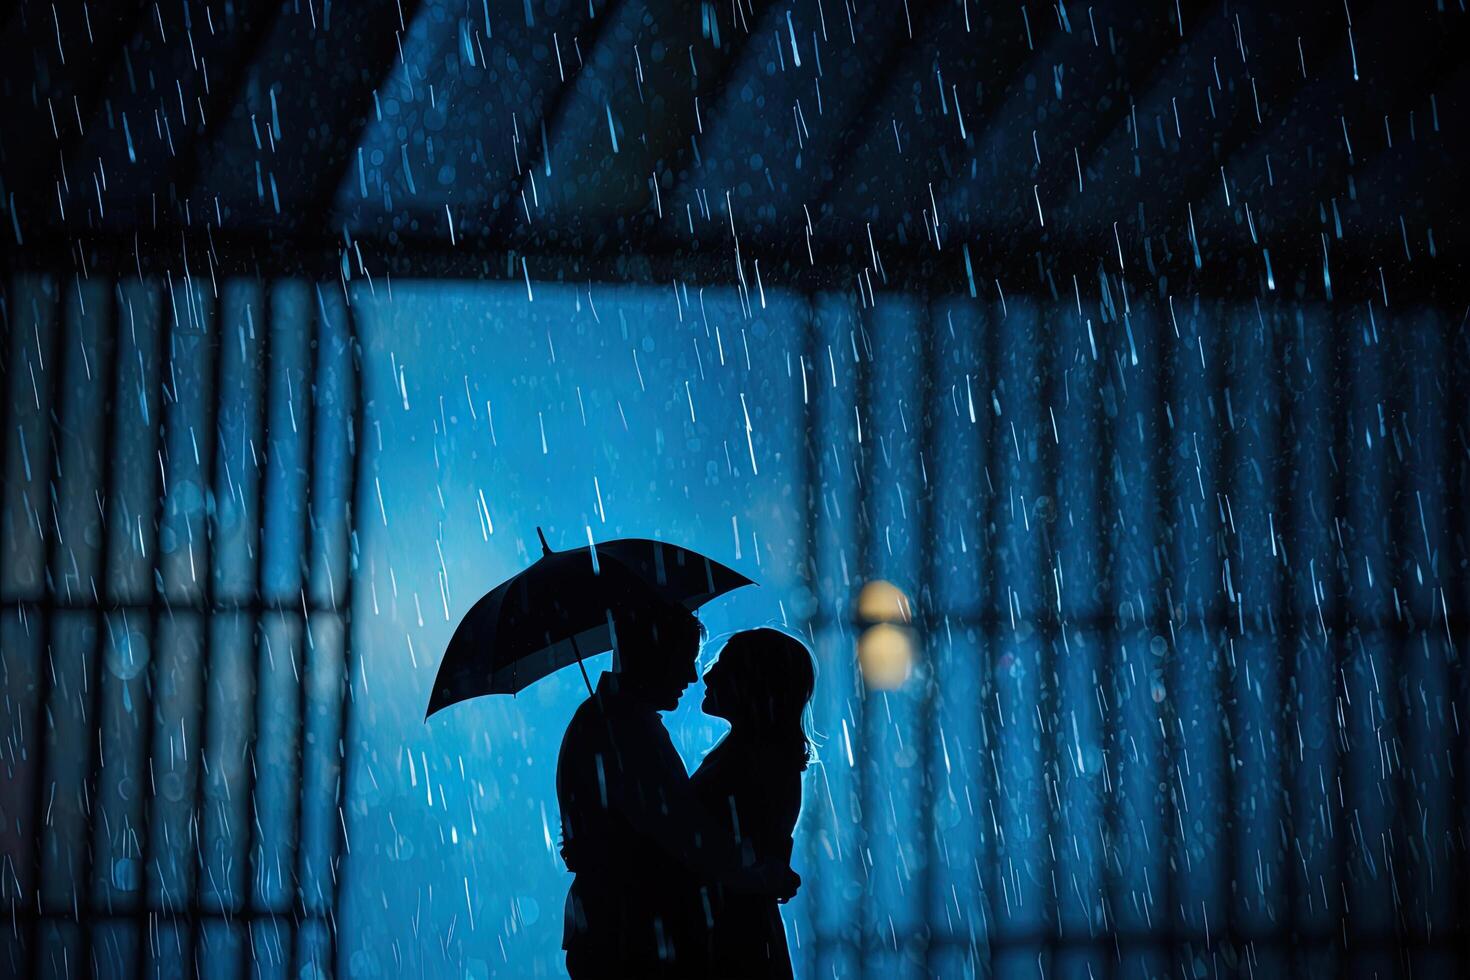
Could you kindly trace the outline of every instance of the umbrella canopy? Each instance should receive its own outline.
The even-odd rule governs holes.
[[[750,579],[712,559],[682,547],[648,539],[620,539],[563,551],[551,551],[538,527],[543,553],[540,559],[478,600],[456,628],[435,679],[426,718],[444,707],[475,696],[502,693],[514,694],[552,672],[613,647],[612,620],[615,612],[641,609],[662,603],[676,604],[691,611],[721,594],[752,583]]]

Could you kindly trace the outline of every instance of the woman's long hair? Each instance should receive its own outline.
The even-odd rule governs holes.
[[[758,628],[735,633],[725,644],[719,658],[734,668],[744,705],[739,709],[742,719],[755,726],[774,749],[783,753],[789,750],[804,770],[811,754],[811,740],[806,725],[815,684],[815,662],[806,645],[794,636],[773,628]]]

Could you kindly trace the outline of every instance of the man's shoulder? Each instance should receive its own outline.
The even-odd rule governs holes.
[[[604,728],[606,712],[596,695],[588,697],[582,701],[574,712],[567,726],[566,737],[571,737],[575,734],[580,735],[585,732],[594,733]]]
[[[574,712],[568,724],[563,740],[563,746],[573,743],[581,744],[607,741],[640,727],[639,714],[622,698],[600,692],[586,698]]]
[[[595,698],[587,698],[574,712],[564,732],[558,754],[558,780],[583,778],[575,775],[591,764],[592,757],[605,749],[608,741],[608,728],[603,722]]]

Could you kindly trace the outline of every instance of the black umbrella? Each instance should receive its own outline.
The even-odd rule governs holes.
[[[478,695],[516,692],[559,669],[613,647],[611,622],[614,611],[633,610],[664,602],[677,604],[691,611],[713,598],[753,582],[733,569],[688,549],[649,539],[620,539],[563,551],[552,551],[538,527],[543,554],[540,559],[478,600],[459,624],[449,644],[435,680],[426,718],[444,707]],[[583,681],[592,687],[583,666]]]

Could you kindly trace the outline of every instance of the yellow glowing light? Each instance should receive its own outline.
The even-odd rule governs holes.
[[[899,588],[886,580],[874,580],[867,583],[860,592],[857,603],[857,611],[859,619],[868,623],[908,623],[912,617],[909,597]]]
[[[886,623],[880,623],[866,629],[858,640],[858,661],[863,678],[869,688],[880,690],[895,690],[902,686],[912,672],[914,656],[914,645],[911,631],[907,628]]]

